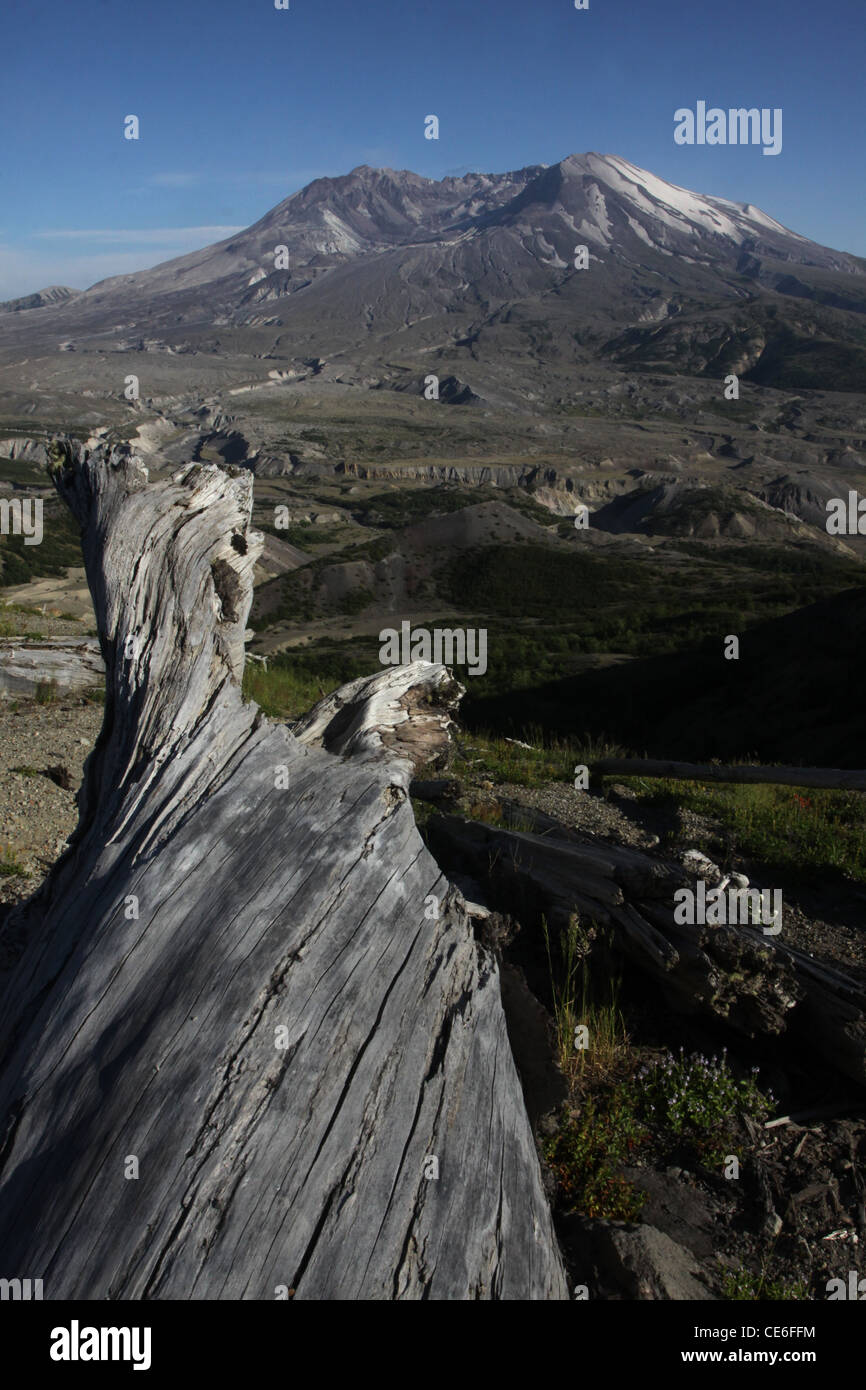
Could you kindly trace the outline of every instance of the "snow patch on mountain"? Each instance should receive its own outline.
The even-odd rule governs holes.
[[[648,246],[653,247],[654,243],[644,227],[635,219],[627,214],[627,221],[632,231]]]
[[[322,220],[331,233],[331,242],[326,249],[349,254],[357,253],[362,250],[362,244],[353,234],[341,218],[326,207],[322,212]]]
[[[769,231],[801,241],[808,239],[792,232],[752,204],[739,204],[727,199],[697,194],[666,181],[617,156],[603,156],[591,154],[584,157],[586,166],[603,183],[631,201],[638,210],[680,233],[696,226],[702,231],[726,237],[739,245],[760,231]],[[636,230],[634,223],[629,216],[629,224]]]

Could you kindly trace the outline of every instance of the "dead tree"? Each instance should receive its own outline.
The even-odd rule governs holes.
[[[676,889],[696,887],[695,870],[628,846],[613,845],[573,831],[539,811],[505,804],[506,813],[533,824],[531,832],[472,822],[453,815],[437,815],[428,822],[425,833],[439,863],[455,876],[468,875],[482,887],[489,904],[504,911],[519,911],[523,922],[546,920],[558,936],[581,927],[591,935],[597,925],[609,929],[624,959],[654,982],[669,1007],[683,1014],[711,1016],[743,1035],[784,1038],[796,1020],[829,1065],[860,1086],[866,1085],[866,989],[857,979],[787,943],[783,934],[771,935],[756,925],[679,925],[673,909]]]
[[[460,693],[442,667],[417,662],[338,691],[294,734],[241,699],[245,630],[261,537],[250,529],[252,478],[248,472],[197,464],[158,484],[124,451],[105,456],[65,443],[54,480],[79,521],[106,669],[106,717],[79,795],[80,823],[68,851],[24,913],[28,943],[1,1006],[0,1266],[5,1277],[42,1277],[48,1299],[562,1299],[567,1288],[502,1010],[496,961],[474,938],[463,904],[419,839],[407,793],[412,768],[446,740],[450,709]]]
[[[41,687],[51,687],[64,694],[100,686],[104,678],[104,670],[98,642],[94,639],[81,638],[35,639],[0,639],[0,698],[7,696],[34,697]]]

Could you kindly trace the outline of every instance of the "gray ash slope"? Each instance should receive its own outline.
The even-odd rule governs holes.
[[[0,362],[13,370],[25,334],[32,374],[33,354],[77,353],[103,357],[152,346],[166,352],[252,357],[295,363],[317,359],[339,360],[347,381],[377,373],[386,386],[393,358],[435,371],[439,360],[473,363],[481,380],[519,356],[534,389],[544,391],[568,365],[603,360],[614,366],[702,375],[736,370],[769,385],[808,385],[858,390],[866,355],[861,332],[866,303],[866,261],[807,241],[755,207],[680,189],[617,157],[590,153],[501,175],[475,174],[435,181],[404,171],[360,167],[341,178],[319,179],[284,201],[245,231],[223,242],[140,273],[109,279],[72,298],[0,317]],[[574,268],[577,245],[589,248],[590,271]],[[278,246],[287,247],[290,269],[274,269]]]

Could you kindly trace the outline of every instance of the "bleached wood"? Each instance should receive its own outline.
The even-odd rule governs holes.
[[[568,1291],[501,1007],[497,961],[475,941],[468,914],[419,838],[407,792],[414,763],[443,739],[454,689],[441,667],[403,668],[341,693],[296,735],[241,700],[244,636],[261,537],[249,529],[253,477],[244,471],[197,464],[157,484],[124,452],[91,455],[65,444],[55,482],[82,525],[85,560],[106,654],[106,723],[85,771],[80,824],[71,847],[23,916],[30,940],[0,1007],[0,1115],[6,1119],[0,1158],[0,1266],[5,1277],[43,1277],[45,1298],[273,1299],[280,1288],[300,1299],[563,1299]],[[138,1178],[123,1176],[131,1155],[138,1159]],[[439,1177],[425,1177],[425,1162],[436,1157]]]
[[[60,694],[98,687],[104,681],[104,666],[98,640],[85,638],[60,638],[38,639],[0,639],[0,697],[15,697],[32,698],[41,686],[52,685]]]

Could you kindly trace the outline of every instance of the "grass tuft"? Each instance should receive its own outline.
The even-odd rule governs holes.
[[[10,845],[0,845],[0,877],[26,877],[28,873],[26,866],[17,859]]]

